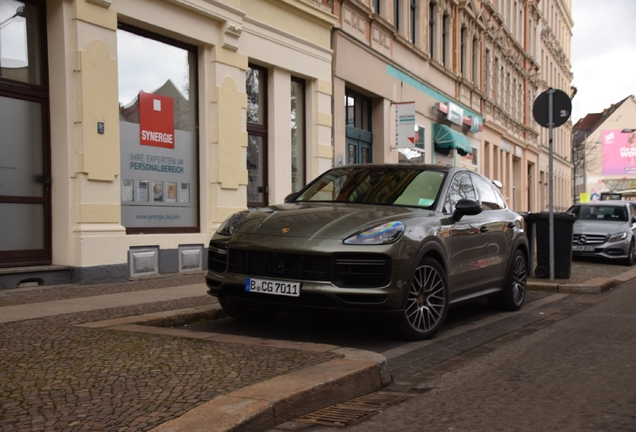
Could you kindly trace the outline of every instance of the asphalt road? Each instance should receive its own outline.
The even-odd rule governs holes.
[[[503,319],[478,310],[460,326],[442,333],[427,346],[388,358],[396,383],[383,390],[413,395],[406,400],[344,427],[331,427],[294,422],[284,423],[271,431],[291,430],[367,432],[384,431],[636,431],[636,282],[632,281],[602,295],[547,297],[533,300],[521,311]],[[510,333],[493,339],[496,329]],[[390,355],[397,350],[393,348],[384,352]]]

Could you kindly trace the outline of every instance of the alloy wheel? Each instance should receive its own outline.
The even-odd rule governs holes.
[[[512,299],[517,305],[524,301],[525,295],[527,274],[526,261],[521,254],[517,254],[514,264],[512,272],[512,287],[511,285],[512,293]]]
[[[407,301],[407,307],[405,311],[406,318],[412,328],[418,331],[427,332],[439,325],[444,315],[446,304],[446,290],[444,280],[438,271],[434,268],[428,265],[424,265],[416,269],[410,289]]]

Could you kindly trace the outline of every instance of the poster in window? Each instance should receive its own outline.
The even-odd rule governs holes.
[[[140,180],[138,183],[138,201],[141,202],[148,202],[149,200],[149,181],[147,180]]]
[[[162,202],[164,193],[163,192],[163,181],[153,181],[153,201],[156,202]]]
[[[121,178],[134,180],[136,188],[133,202],[121,200],[121,224],[128,229],[149,228],[189,228],[198,226],[198,148],[196,131],[198,114],[198,88],[196,83],[197,59],[197,48],[147,34],[139,35],[137,29],[126,27],[117,30],[117,48],[120,71],[134,70],[140,73],[119,78],[127,84],[119,87],[119,121]],[[141,56],[140,52],[153,52],[157,58],[169,58],[170,62],[151,64]],[[186,198],[181,200],[181,183],[188,183]],[[179,70],[178,76],[172,73],[173,69]],[[142,89],[155,89],[150,92]]]
[[[123,179],[122,182],[122,201],[130,202],[134,201],[134,180],[130,179]]]
[[[177,199],[177,183],[175,182],[168,182],[166,186],[166,202],[171,203],[176,203]]]
[[[189,203],[190,201],[190,184],[188,183],[181,183],[180,199],[180,203]]]

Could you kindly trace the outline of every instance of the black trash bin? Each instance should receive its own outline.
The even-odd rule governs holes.
[[[569,279],[571,275],[573,226],[577,217],[569,213],[554,212],[553,215],[554,227],[553,225],[554,241],[554,275],[555,279]],[[535,271],[536,278],[550,278],[549,212],[541,212],[532,214],[530,219],[534,221],[536,232],[536,245],[537,265]]]

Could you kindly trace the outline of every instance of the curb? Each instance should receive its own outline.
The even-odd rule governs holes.
[[[199,319],[218,319],[226,316],[218,304],[80,324],[77,327],[139,332],[222,342],[265,346],[314,352],[331,352],[342,357],[267,380],[217,397],[196,407],[179,417],[155,427],[151,432],[186,432],[262,431],[329,406],[356,398],[376,391],[392,382],[386,359],[383,355],[373,352],[325,344],[271,340],[245,336],[238,336],[169,328]]]
[[[533,291],[556,293],[579,294],[601,294],[622,283],[630,280],[636,278],[636,268],[635,268],[608,278],[593,278],[580,283],[563,283],[535,281],[529,280],[527,283],[527,289]]]

